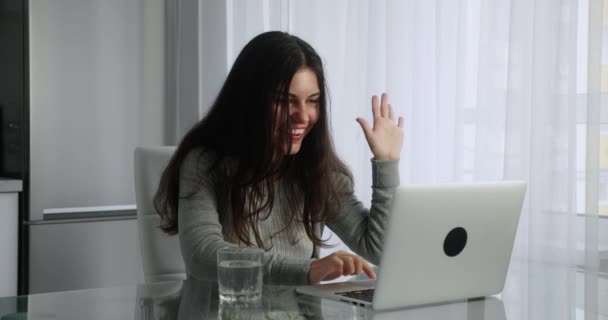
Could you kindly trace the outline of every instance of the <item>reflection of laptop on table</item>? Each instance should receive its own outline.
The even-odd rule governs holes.
[[[460,319],[465,320],[507,320],[505,307],[502,301],[494,297],[489,297],[483,299],[473,300],[455,303],[450,303],[402,309],[393,311],[383,312],[374,312],[372,319],[377,320],[412,319],[419,320],[430,320],[445,319],[456,320]]]
[[[498,293],[503,289],[526,188],[526,182],[511,181],[503,182],[464,184],[452,184],[425,186],[406,186],[398,188],[395,195],[390,221],[384,242],[384,248],[377,280],[354,281],[299,287],[297,292],[370,307],[377,310],[382,310],[482,297]]]

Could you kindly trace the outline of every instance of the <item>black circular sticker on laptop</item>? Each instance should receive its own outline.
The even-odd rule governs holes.
[[[456,256],[462,252],[466,245],[467,241],[467,233],[465,229],[461,227],[456,227],[449,232],[445,238],[443,248],[446,255],[452,257]]]

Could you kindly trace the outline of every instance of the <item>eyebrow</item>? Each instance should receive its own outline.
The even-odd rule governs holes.
[[[319,96],[320,94],[320,92],[316,92],[318,93],[311,94],[308,98],[311,98],[315,96]],[[293,94],[294,93],[289,93],[290,98],[291,97],[296,97],[297,99],[297,95]]]

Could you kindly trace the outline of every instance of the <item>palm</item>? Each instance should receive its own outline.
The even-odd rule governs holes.
[[[370,127],[365,119],[361,118],[356,118],[363,130],[369,146],[376,160],[399,160],[403,142],[403,129],[404,121],[402,117],[399,117],[396,124],[392,108],[388,101],[388,94],[383,94],[380,103],[377,96],[373,96],[372,101],[373,123],[373,127]]]

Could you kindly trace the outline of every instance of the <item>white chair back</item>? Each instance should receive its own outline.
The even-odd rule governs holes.
[[[179,280],[186,279],[185,267],[181,253],[177,235],[171,237],[159,229],[160,218],[153,205],[153,197],[157,190],[162,172],[168,163],[176,148],[172,146],[164,146],[160,147],[139,147],[134,150],[134,167],[138,228],[144,275],[146,283]]]

